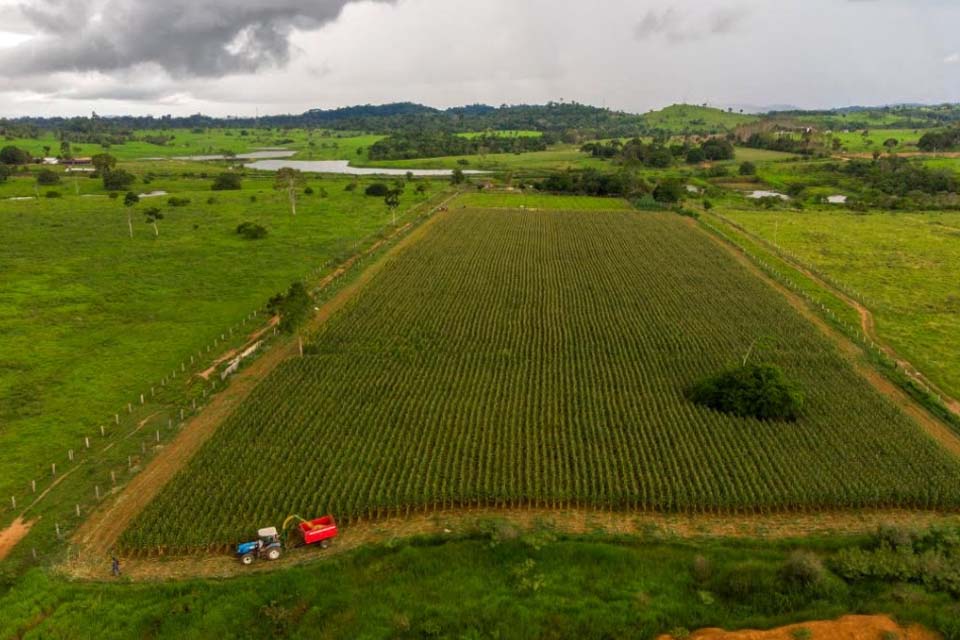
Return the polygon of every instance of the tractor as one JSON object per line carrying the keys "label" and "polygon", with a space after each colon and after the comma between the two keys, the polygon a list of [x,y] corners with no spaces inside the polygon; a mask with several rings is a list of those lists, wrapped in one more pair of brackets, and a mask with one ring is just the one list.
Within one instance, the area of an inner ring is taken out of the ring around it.
{"label": "tractor", "polygon": [[252,564],[254,560],[260,557],[264,557],[269,560],[277,560],[282,555],[282,543],[278,532],[275,527],[269,527],[258,530],[258,539],[254,541],[237,544],[236,553],[242,564],[247,565]]}

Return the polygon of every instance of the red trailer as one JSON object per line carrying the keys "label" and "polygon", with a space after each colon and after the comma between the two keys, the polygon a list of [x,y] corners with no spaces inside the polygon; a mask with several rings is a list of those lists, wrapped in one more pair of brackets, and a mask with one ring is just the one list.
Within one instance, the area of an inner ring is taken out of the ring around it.
{"label": "red trailer", "polygon": [[330,540],[338,535],[338,528],[334,517],[330,515],[326,515],[315,519],[301,521],[298,526],[302,534],[305,544],[320,544],[324,549],[328,546]]}

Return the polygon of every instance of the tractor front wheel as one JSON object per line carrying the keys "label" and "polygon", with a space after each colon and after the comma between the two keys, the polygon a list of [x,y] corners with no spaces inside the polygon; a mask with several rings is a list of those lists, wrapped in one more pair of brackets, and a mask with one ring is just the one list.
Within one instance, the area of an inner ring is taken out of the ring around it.
{"label": "tractor front wheel", "polygon": [[267,558],[272,561],[273,560],[277,560],[281,555],[281,550],[278,548],[270,548],[267,553]]}
{"label": "tractor front wheel", "polygon": [[248,553],[241,556],[240,560],[243,565],[247,566],[251,565],[254,561],[254,554]]}

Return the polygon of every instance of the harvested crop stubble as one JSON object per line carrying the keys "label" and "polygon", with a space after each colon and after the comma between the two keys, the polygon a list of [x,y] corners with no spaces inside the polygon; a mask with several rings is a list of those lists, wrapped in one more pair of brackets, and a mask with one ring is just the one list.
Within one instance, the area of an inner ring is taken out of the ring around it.
{"label": "harvested crop stubble", "polygon": [[[175,551],[231,542],[290,513],[335,513],[340,520],[454,506],[568,506],[684,512],[757,512],[878,507],[956,508],[960,503],[960,465],[855,373],[827,340],[774,291],[743,268],[700,231],[673,214],[625,212],[598,213],[455,210],[436,222],[428,235],[391,260],[360,294],[314,337],[307,357],[287,362],[267,378],[121,540],[127,550],[162,546]],[[802,388],[807,400],[797,423],[767,422],[724,415],[693,404],[683,395],[693,382],[740,359],[758,336],[770,345],[764,355]]]}

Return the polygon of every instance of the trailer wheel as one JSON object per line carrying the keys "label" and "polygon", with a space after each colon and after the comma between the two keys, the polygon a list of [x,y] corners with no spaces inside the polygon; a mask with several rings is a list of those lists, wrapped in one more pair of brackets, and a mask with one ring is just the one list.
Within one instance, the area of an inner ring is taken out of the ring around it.
{"label": "trailer wheel", "polygon": [[321,541],[320,545],[322,549],[327,549],[330,545],[329,541],[328,540],[325,540]]}
{"label": "trailer wheel", "polygon": [[270,560],[277,560],[281,555],[281,550],[278,548],[272,548],[267,551],[267,558]]}
{"label": "trailer wheel", "polygon": [[240,560],[243,565],[248,566],[252,564],[254,560],[253,554],[248,553],[241,556]]}

